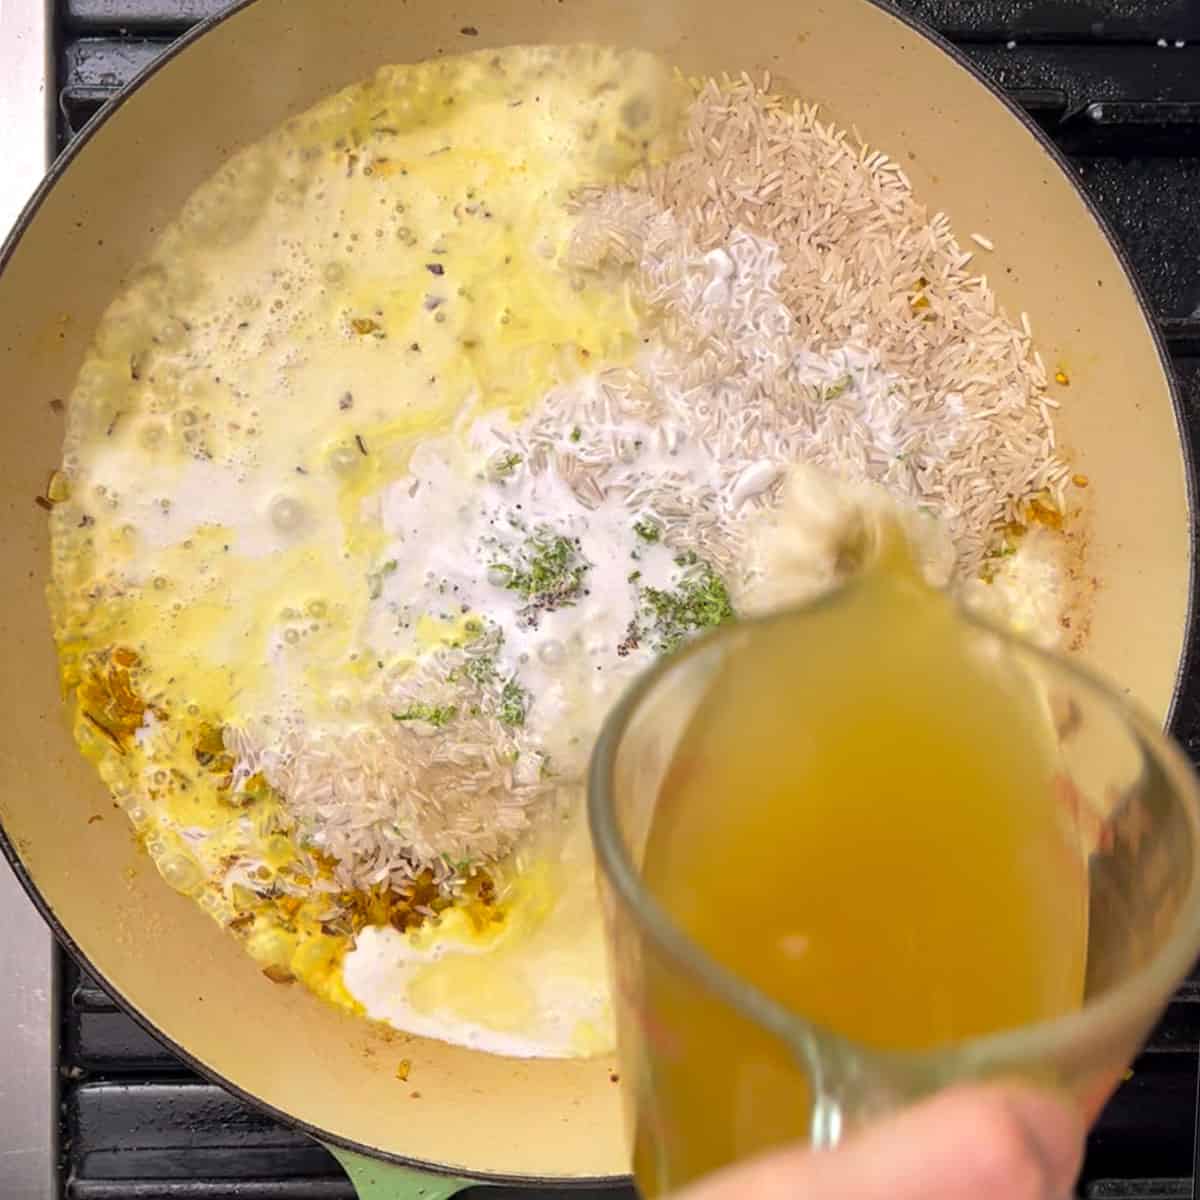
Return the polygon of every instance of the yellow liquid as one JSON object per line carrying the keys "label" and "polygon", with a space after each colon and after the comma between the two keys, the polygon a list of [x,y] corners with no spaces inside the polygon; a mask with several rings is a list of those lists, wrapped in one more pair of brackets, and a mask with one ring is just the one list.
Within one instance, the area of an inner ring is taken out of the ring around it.
{"label": "yellow liquid", "polygon": [[[925,588],[901,554],[851,587],[843,597],[753,636],[723,665],[683,735],[660,790],[643,868],[648,887],[682,928],[716,960],[800,1017],[874,1049],[922,1049],[1063,1014],[1082,1003],[1086,933],[1086,877],[1053,791],[1053,735],[1032,683],[1009,663],[988,657],[944,597]],[[809,1084],[793,1052],[656,959],[645,963],[642,1024],[648,1035],[639,1099],[637,1174],[648,1195],[679,1185],[735,1158],[808,1134]]]}

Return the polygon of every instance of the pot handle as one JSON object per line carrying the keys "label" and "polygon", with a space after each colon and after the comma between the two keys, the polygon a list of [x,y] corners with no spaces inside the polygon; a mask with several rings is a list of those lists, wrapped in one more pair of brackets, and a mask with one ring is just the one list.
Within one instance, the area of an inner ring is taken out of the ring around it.
{"label": "pot handle", "polygon": [[448,1200],[468,1187],[475,1186],[475,1181],[447,1175],[436,1174],[385,1162],[330,1145],[325,1145],[345,1170],[360,1200]]}

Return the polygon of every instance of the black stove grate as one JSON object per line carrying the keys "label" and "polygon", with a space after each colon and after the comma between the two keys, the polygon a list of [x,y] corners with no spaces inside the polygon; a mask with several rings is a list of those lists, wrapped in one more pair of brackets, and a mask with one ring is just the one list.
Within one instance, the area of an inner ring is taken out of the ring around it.
{"label": "black stove grate", "polygon": [[[942,32],[1031,115],[1070,157],[1085,187],[1111,224],[1149,295],[1173,359],[1193,451],[1200,462],[1200,4],[1187,0],[896,0],[899,6]],[[103,991],[64,956],[61,973],[62,1179],[66,1200],[352,1200],[352,1191],[333,1159],[306,1136],[284,1128],[194,1074],[116,1007]],[[1200,1018],[1199,972],[1182,987],[1090,1139],[1081,1193],[1092,1200],[1181,1200],[1192,1195]],[[226,7],[223,0],[62,0],[58,44],[59,143],[64,146],[119,88],[193,23]],[[1200,631],[1192,632],[1195,669],[1179,706],[1173,729],[1200,762]],[[480,1189],[478,1200],[513,1200],[533,1194],[509,1189]],[[633,1194],[609,1189],[602,1194],[612,1200]],[[601,1195],[574,1191],[577,1200]]]}

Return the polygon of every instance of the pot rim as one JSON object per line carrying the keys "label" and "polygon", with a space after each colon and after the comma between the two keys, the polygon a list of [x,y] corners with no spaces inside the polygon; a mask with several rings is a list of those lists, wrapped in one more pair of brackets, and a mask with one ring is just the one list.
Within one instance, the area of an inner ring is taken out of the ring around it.
{"label": "pot rim", "polygon": [[[1187,435],[1180,391],[1159,326],[1145,290],[1107,220],[1079,182],[1067,159],[1037,123],[945,37],[895,8],[888,0],[861,0],[899,22],[909,32],[935,45],[1006,109],[1037,142],[1042,150],[1070,181],[1084,207],[1100,229],[1122,269],[1154,343],[1172,407],[1184,469],[1189,526],[1192,534],[1188,568],[1188,598],[1184,624],[1185,634],[1165,725],[1174,723],[1182,688],[1194,655],[1190,635],[1195,626],[1196,610],[1197,467]],[[187,1049],[160,1030],[78,946],[33,879],[0,821],[0,851],[60,944],[142,1028],[203,1077],[285,1125],[302,1130],[319,1141],[381,1161],[436,1175],[500,1185],[590,1188],[625,1185],[629,1175],[547,1177],[489,1173],[409,1158],[315,1126],[256,1096],[193,1056]],[[100,109],[55,159],[0,245],[0,275],[49,196],[98,131],[114,117],[133,94],[202,37],[260,1],[234,0],[230,7],[197,23],[136,74],[130,83]]]}

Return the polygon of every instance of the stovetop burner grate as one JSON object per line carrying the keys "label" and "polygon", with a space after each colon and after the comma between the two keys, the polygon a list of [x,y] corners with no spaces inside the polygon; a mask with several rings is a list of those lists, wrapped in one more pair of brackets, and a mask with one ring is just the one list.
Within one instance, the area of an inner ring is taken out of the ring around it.
{"label": "stovetop burner grate", "polygon": [[[1039,0],[898,0],[899,6],[943,32],[1035,119],[1070,157],[1086,189],[1110,222],[1150,298],[1172,356],[1193,450],[1200,462],[1200,5],[1180,0],[1077,0],[1068,6]],[[309,1138],[273,1123],[190,1071],[114,1005],[95,983],[65,960],[60,973],[61,1173],[65,1197],[74,1200],[351,1200],[352,1192],[333,1159]],[[1200,1021],[1200,974],[1182,988],[1090,1139],[1082,1194],[1095,1200],[1164,1200],[1191,1197]],[[117,90],[193,23],[226,7],[222,0],[63,0],[58,35],[59,144],[64,146]],[[1176,714],[1175,733],[1200,761],[1200,677],[1190,679]],[[479,1200],[514,1200],[525,1193],[510,1189],[480,1189]],[[572,1191],[577,1200],[602,1194]]]}

